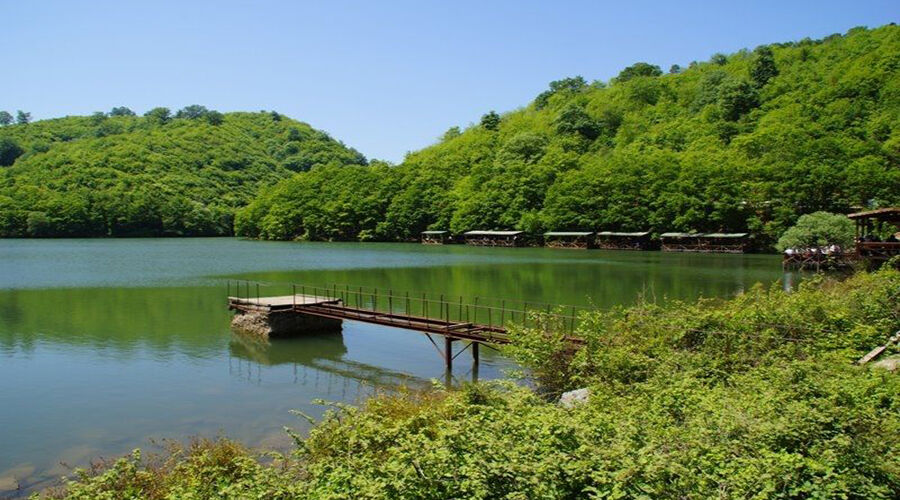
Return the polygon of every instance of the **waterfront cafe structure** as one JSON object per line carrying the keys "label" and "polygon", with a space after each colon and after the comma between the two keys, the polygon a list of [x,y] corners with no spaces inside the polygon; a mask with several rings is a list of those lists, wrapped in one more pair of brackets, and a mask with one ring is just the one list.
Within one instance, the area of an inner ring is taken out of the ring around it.
{"label": "waterfront cafe structure", "polygon": [[450,235],[449,231],[432,230],[430,231],[423,231],[421,234],[421,242],[424,244],[430,244],[441,245],[450,242]]}
{"label": "waterfront cafe structure", "polygon": [[465,232],[463,236],[466,244],[477,246],[487,246],[510,247],[522,246],[524,243],[524,231],[498,231],[476,230]]}
{"label": "waterfront cafe structure", "polygon": [[669,232],[660,235],[663,251],[674,252],[732,253],[742,253],[746,251],[748,242],[748,233],[689,233]]}
{"label": "waterfront cafe structure", "polygon": [[547,232],[543,234],[545,247],[554,248],[579,249],[592,248],[594,232]]}
{"label": "waterfront cafe structure", "polygon": [[900,207],[892,207],[849,214],[848,217],[855,222],[856,230],[856,253],[858,258],[879,262],[885,261],[900,254]]}
{"label": "waterfront cafe structure", "polygon": [[604,231],[596,233],[595,244],[596,248],[604,249],[627,250],[647,250],[651,248],[652,242],[650,236],[650,231],[638,232],[623,232]]}

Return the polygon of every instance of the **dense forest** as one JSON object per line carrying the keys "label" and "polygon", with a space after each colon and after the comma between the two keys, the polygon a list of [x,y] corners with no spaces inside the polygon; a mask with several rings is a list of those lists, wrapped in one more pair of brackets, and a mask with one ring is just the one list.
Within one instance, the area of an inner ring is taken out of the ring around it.
{"label": "dense forest", "polygon": [[159,107],[138,118],[129,108],[118,107],[107,113],[99,112],[89,117],[69,117],[30,123],[29,113],[19,112],[14,125],[11,113],[0,113],[0,166],[0,237],[196,235],[232,235],[235,209],[246,205],[261,188],[317,165],[367,164],[365,157],[308,125],[271,112],[223,114],[195,104],[174,113]]}
{"label": "dense forest", "polygon": [[236,217],[237,234],[270,239],[402,240],[415,238],[421,230],[521,229],[533,232],[556,230],[751,231],[761,246],[770,246],[800,215],[818,211],[846,212],[856,208],[900,204],[900,28],[890,25],[876,29],[854,28],[844,35],[764,46],[727,55],[716,54],[708,61],[663,70],[647,63],[633,64],[610,81],[589,83],[579,76],[556,81],[526,107],[503,115],[491,112],[465,130],[450,128],[436,145],[408,155],[401,165],[348,168],[318,167],[285,180],[266,191]]}

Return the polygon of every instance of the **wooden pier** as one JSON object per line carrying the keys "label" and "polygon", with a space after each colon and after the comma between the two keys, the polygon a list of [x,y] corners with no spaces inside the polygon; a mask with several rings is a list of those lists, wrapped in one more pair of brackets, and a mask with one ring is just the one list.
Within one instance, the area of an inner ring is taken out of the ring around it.
{"label": "wooden pier", "polygon": [[[290,285],[290,294],[265,296],[261,294],[264,288],[285,288],[285,285],[264,285],[245,282],[228,282],[228,308],[243,314],[272,315],[282,318],[286,315],[335,321],[349,320],[411,330],[426,334],[441,354],[448,369],[452,369],[452,360],[463,351],[453,354],[451,345],[455,341],[467,341],[468,345],[462,350],[471,349],[474,360],[478,362],[480,345],[492,346],[510,343],[508,328],[513,325],[548,328],[564,333],[573,346],[583,343],[574,334],[582,308],[574,306],[555,306],[550,304],[478,297],[473,300],[423,292],[415,293],[345,285],[324,287],[303,285]],[[443,336],[444,348],[440,348],[431,335]]]}

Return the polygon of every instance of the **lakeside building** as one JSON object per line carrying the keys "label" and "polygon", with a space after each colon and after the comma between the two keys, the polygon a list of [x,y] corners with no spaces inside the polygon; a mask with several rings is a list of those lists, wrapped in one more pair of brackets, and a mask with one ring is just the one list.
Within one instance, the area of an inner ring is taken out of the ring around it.
{"label": "lakeside building", "polygon": [[728,253],[744,253],[748,245],[748,233],[691,233],[669,232],[660,235],[663,251],[672,252]]}
{"label": "lakeside building", "polygon": [[431,230],[433,231],[423,231],[421,234],[421,243],[424,244],[443,245],[451,242],[450,234],[449,231]]}
{"label": "lakeside building", "polygon": [[476,246],[518,247],[524,245],[524,231],[498,231],[476,230],[465,232],[463,236],[466,244]]}
{"label": "lakeside building", "polygon": [[900,207],[892,207],[860,212],[847,215],[855,224],[855,251],[858,258],[880,263],[888,260],[895,256],[900,255]]}
{"label": "lakeside building", "polygon": [[650,231],[636,232],[623,232],[603,231],[597,233],[594,246],[600,249],[631,250],[648,250],[652,248],[652,241],[650,237]]}
{"label": "lakeside building", "polygon": [[593,240],[594,232],[547,232],[543,234],[545,247],[553,248],[576,249],[584,249],[593,248]]}

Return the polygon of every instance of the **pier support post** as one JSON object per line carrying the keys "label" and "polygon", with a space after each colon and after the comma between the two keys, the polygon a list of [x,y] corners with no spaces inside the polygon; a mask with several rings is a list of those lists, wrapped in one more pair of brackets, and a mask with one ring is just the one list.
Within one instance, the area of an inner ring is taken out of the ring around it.
{"label": "pier support post", "polygon": [[453,339],[448,336],[445,336],[445,347],[444,352],[446,368],[447,371],[450,372],[452,371],[452,362],[453,358],[452,349],[452,343]]}
{"label": "pier support post", "polygon": [[472,349],[473,365],[477,366],[479,362],[479,349],[480,343],[478,342],[472,342],[471,349]]}

